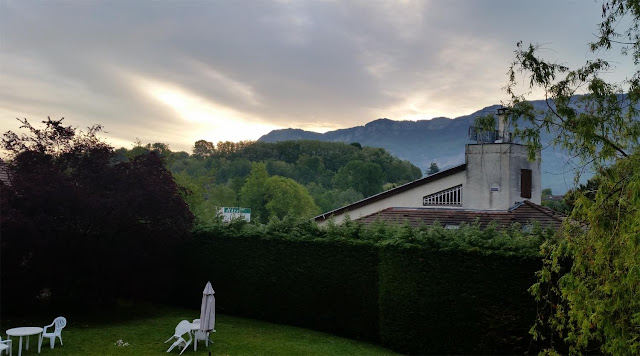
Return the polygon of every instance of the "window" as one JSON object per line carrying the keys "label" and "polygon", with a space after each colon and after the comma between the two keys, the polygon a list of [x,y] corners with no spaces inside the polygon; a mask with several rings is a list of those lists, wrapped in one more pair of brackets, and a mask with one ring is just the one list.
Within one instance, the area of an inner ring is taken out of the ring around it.
{"label": "window", "polygon": [[423,197],[423,206],[437,205],[458,206],[462,206],[462,185],[457,186]]}
{"label": "window", "polygon": [[521,197],[526,198],[531,198],[532,196],[532,171],[529,169],[521,169]]}

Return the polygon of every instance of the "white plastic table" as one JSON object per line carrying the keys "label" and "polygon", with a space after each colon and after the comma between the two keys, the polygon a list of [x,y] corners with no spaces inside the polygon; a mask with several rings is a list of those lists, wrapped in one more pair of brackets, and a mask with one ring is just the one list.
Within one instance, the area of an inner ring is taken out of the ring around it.
{"label": "white plastic table", "polygon": [[190,332],[193,338],[194,342],[194,345],[197,341],[195,339],[195,335],[199,329],[200,327],[200,323],[198,322],[194,323],[190,323]]}
{"label": "white plastic table", "polygon": [[[8,337],[13,336],[19,337],[19,343],[18,356],[21,356],[22,346],[22,337],[27,336],[26,348],[28,351],[29,345],[29,335],[38,335],[43,332],[43,328],[39,327],[16,327],[18,328],[7,329],[6,333]],[[41,350],[41,339],[42,338],[38,337],[38,354]]]}
{"label": "white plastic table", "polygon": [[[200,326],[200,322],[195,322],[197,323],[190,323],[192,338],[193,336],[194,351],[197,351],[197,343],[196,334],[199,330]],[[210,331],[213,332],[217,332],[214,330]]]}

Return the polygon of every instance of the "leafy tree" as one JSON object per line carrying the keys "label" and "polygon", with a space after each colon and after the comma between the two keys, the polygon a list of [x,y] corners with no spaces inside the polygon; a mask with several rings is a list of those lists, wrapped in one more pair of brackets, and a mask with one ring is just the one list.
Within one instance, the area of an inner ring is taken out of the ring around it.
{"label": "leafy tree", "polygon": [[378,164],[374,163],[358,161],[351,161],[341,168],[340,168],[333,179],[333,184],[335,188],[345,190],[352,188],[361,193],[366,197],[376,194],[382,191],[382,186],[385,181],[385,176],[381,168]]}
{"label": "leafy tree", "polygon": [[211,175],[193,177],[184,172],[173,173],[177,184],[185,189],[183,196],[196,218],[196,225],[201,226],[208,225],[214,222],[217,218],[220,207],[234,207],[238,205],[237,196],[236,192],[228,186],[215,184],[214,179]]}
{"label": "leafy tree", "polygon": [[232,153],[236,152],[236,144],[233,142],[229,141],[225,141],[223,142],[221,141],[217,143],[216,148],[216,154],[223,157],[230,157]]}
{"label": "leafy tree", "polygon": [[434,162],[433,161],[430,165],[430,166],[426,173],[427,175],[431,175],[439,172],[440,170],[436,163]]}
{"label": "leafy tree", "polygon": [[251,171],[245,183],[240,191],[240,205],[243,207],[247,207],[251,208],[252,221],[266,222],[270,213],[266,210],[267,198],[267,189],[266,184],[269,177],[265,163],[253,163]]}
{"label": "leafy tree", "polygon": [[287,163],[283,161],[277,160],[268,160],[266,163],[268,171],[270,175],[276,175],[284,177],[294,178],[296,176],[295,171],[296,168],[294,164]]}
{"label": "leafy tree", "polygon": [[275,217],[282,219],[289,215],[303,219],[312,217],[320,213],[320,210],[307,190],[302,186],[289,178],[275,176],[268,178],[266,185],[266,203],[265,207],[269,214],[269,218]]}
{"label": "leafy tree", "polygon": [[[597,58],[576,69],[545,60],[539,54],[540,46],[518,44],[515,60],[510,70],[507,92],[512,95],[509,118],[524,120],[522,126],[515,120],[515,133],[528,143],[530,156],[541,148],[540,130],[554,134],[554,141],[585,163],[590,163],[598,173],[598,189],[591,195],[577,190],[571,218],[558,238],[543,245],[544,267],[538,274],[539,280],[531,289],[536,298],[547,304],[532,332],[537,339],[551,336],[551,347],[555,346],[553,335],[558,335],[569,345],[571,353],[579,353],[597,345],[603,353],[617,355],[640,355],[640,242],[638,238],[640,229],[640,178],[638,174],[640,125],[638,118],[640,43],[640,0],[610,0],[602,5],[603,18],[595,41],[588,46],[595,53],[619,48],[621,53],[631,57],[635,70],[619,83],[605,80],[605,74],[615,69],[606,60]],[[547,107],[540,116],[522,94],[515,93],[522,75],[531,89],[543,89],[547,98]]]}
{"label": "leafy tree", "polygon": [[46,120],[43,128],[33,127],[26,119],[20,121],[27,133],[19,135],[11,131],[4,134],[1,145],[11,153],[9,164],[12,185],[0,184],[2,200],[0,217],[3,307],[9,306],[8,310],[23,310],[20,305],[46,302],[58,306],[77,306],[89,303],[111,303],[117,298],[154,298],[149,291],[154,290],[170,296],[163,280],[171,277],[174,246],[190,236],[193,216],[180,195],[180,190],[157,153],[139,155],[126,162],[119,162],[114,150],[97,136],[102,127],[98,125],[91,127],[86,133],[62,124],[62,120]]}
{"label": "leafy tree", "polygon": [[126,162],[129,160],[127,156],[128,155],[128,151],[126,148],[122,147],[120,148],[115,150],[116,157],[116,161],[121,162]]}
{"label": "leafy tree", "polygon": [[155,151],[156,152],[162,156],[168,156],[172,153],[168,145],[164,143],[156,142],[157,143],[150,144],[150,143],[146,145],[146,148],[151,151]]}
{"label": "leafy tree", "polygon": [[387,183],[383,185],[383,191],[386,191],[397,187],[399,186],[395,183]]}
{"label": "leafy tree", "polygon": [[308,191],[302,186],[291,179],[277,176],[269,177],[265,163],[254,163],[250,174],[240,192],[240,203],[242,207],[248,207],[252,209],[252,220],[259,222],[266,223],[270,218],[274,217],[283,218],[289,214],[301,217],[307,218],[319,213],[319,208],[317,207]]}
{"label": "leafy tree", "polygon": [[552,195],[552,189],[550,188],[546,188],[541,191],[541,196],[543,200],[547,198]]}
{"label": "leafy tree", "polygon": [[217,162],[218,167],[216,174],[216,180],[219,182],[226,182],[231,179],[235,177],[245,178],[249,175],[252,169],[252,162],[243,158],[239,158],[234,160],[230,160],[223,159]]}
{"label": "leafy tree", "polygon": [[320,208],[321,212],[327,212],[349,204],[361,200],[365,198],[362,193],[355,191],[352,187],[346,190],[332,189],[328,190],[321,186],[315,183],[309,183],[306,187],[318,207]]}
{"label": "leafy tree", "polygon": [[324,176],[326,171],[324,165],[322,158],[317,156],[313,156],[301,155],[296,162],[295,166],[296,168],[296,175],[297,181],[303,184],[309,183],[316,180],[320,177]]}
{"label": "leafy tree", "polygon": [[137,138],[135,144],[134,142],[134,146],[131,150],[127,150],[127,151],[126,155],[128,160],[131,160],[137,156],[147,154],[151,151],[150,150],[149,148],[142,145],[142,142],[138,139]]}
{"label": "leafy tree", "polygon": [[211,142],[204,140],[199,140],[195,142],[194,147],[192,152],[194,157],[200,158],[204,158],[212,156],[215,152],[215,145]]}

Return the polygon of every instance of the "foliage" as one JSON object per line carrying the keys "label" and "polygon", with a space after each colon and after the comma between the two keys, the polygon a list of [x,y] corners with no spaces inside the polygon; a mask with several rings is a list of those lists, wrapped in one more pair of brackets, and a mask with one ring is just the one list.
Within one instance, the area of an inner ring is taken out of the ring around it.
{"label": "foliage", "polygon": [[200,158],[203,158],[208,157],[213,155],[215,151],[215,147],[213,143],[205,140],[199,140],[195,142],[193,150],[192,149],[193,156]]}
{"label": "foliage", "polygon": [[556,201],[552,200],[543,200],[541,203],[542,206],[546,207],[555,211],[563,214],[568,215],[571,213],[572,208],[564,199]]}
{"label": "foliage", "polygon": [[[635,355],[640,352],[638,337],[640,322],[640,273],[638,269],[640,262],[640,242],[638,238],[640,229],[640,175],[637,169],[640,165],[640,151],[627,158],[621,159],[612,167],[603,172],[600,186],[593,199],[581,194],[577,200],[571,217],[587,225],[568,226],[558,240],[549,241],[544,250],[546,254],[544,267],[538,274],[539,280],[531,289],[538,299],[555,306],[556,313],[544,310],[544,317],[549,325],[570,343],[573,351],[579,351],[589,346],[591,341],[601,345],[602,351],[609,354],[622,354]],[[536,336],[543,337],[544,325],[540,319],[534,332]],[[570,269],[566,265],[567,260],[571,261]]]}
{"label": "foliage", "polygon": [[[532,333],[539,338],[547,337],[554,344],[554,333],[569,344],[571,353],[579,353],[597,346],[603,353],[619,355],[637,355],[640,351],[640,283],[638,275],[640,268],[638,213],[640,185],[637,174],[640,130],[638,115],[640,92],[640,30],[640,0],[611,0],[603,4],[602,17],[596,41],[589,45],[595,54],[619,47],[621,55],[630,55],[635,71],[618,83],[605,81],[606,75],[615,68],[606,60],[597,58],[576,69],[545,60],[539,56],[540,46],[518,44],[515,60],[509,72],[508,93],[512,95],[509,117],[524,120],[524,126],[515,121],[516,133],[528,143],[531,155],[541,148],[540,131],[555,133],[554,143],[566,149],[585,164],[591,164],[598,174],[595,189],[590,192],[577,190],[569,198],[575,202],[570,221],[558,239],[548,241],[544,246],[545,264],[531,290],[538,300],[546,304]],[[539,120],[525,95],[516,94],[520,74],[524,75],[530,88],[544,90],[547,100],[547,108]]]}
{"label": "foliage", "polygon": [[541,266],[538,258],[515,256],[490,256],[457,250],[437,251],[430,248],[387,245],[380,248],[379,283],[380,307],[380,336],[383,345],[404,354],[492,354],[526,354],[538,350],[527,334],[531,321],[535,316],[535,304],[525,290],[534,280],[534,272]]}
{"label": "foliage", "polygon": [[385,177],[381,167],[378,164],[374,163],[353,160],[349,162],[344,166],[338,170],[332,181],[334,188],[345,190],[351,188],[361,193],[366,197],[376,194],[382,191],[382,186],[385,181]]}
{"label": "foliage", "polygon": [[351,188],[345,190],[333,189],[326,189],[312,182],[311,184],[307,185],[307,189],[314,199],[315,202],[322,212],[327,212],[340,207],[345,206],[351,203],[364,199],[363,194]]}
{"label": "foliage", "polygon": [[254,163],[250,174],[240,192],[240,205],[244,207],[248,207],[252,209],[252,220],[264,223],[270,219],[276,217],[281,219],[288,215],[294,215],[301,218],[310,218],[319,213],[319,209],[305,188],[291,179],[277,176],[269,177],[265,163]]}
{"label": "foliage", "polygon": [[518,225],[508,230],[497,230],[494,226],[482,231],[475,225],[466,225],[457,230],[449,230],[437,225],[416,227],[379,223],[368,226],[349,220],[340,225],[331,224],[325,229],[307,220],[296,220],[289,216],[283,219],[273,219],[266,225],[237,221],[227,225],[220,222],[196,230],[194,240],[184,251],[186,270],[190,271],[184,282],[185,293],[196,294],[201,288],[201,280],[210,279],[220,293],[217,304],[224,312],[302,326],[353,337],[378,340],[398,351],[408,353],[510,353],[527,351],[530,342],[527,332],[535,313],[535,305],[525,289],[533,282],[534,271],[539,268],[538,246],[550,232],[537,229],[531,233],[524,233]]}
{"label": "foliage", "polygon": [[[289,220],[283,223],[276,218],[259,236],[249,231],[247,235],[230,233],[232,229],[212,229],[198,233],[191,248],[184,253],[190,256],[188,264],[191,275],[184,282],[185,288],[197,293],[202,280],[210,280],[217,290],[224,291],[225,297],[216,298],[217,305],[224,313],[245,316],[312,328],[341,335],[375,340],[377,333],[377,316],[376,269],[377,255],[374,247],[357,246],[348,242],[319,242],[308,240],[283,238],[284,234],[294,236],[304,230],[303,226],[292,227]],[[245,224],[250,231],[256,225]],[[195,282],[189,283],[190,277]]]}
{"label": "foliage", "polygon": [[[201,195],[197,197],[185,197],[196,216],[196,224],[208,224],[220,205],[229,206],[248,204],[246,199],[242,201],[242,190],[248,179],[254,163],[265,163],[268,176],[277,176],[291,179],[306,189],[320,211],[329,211],[354,202],[381,191],[383,186],[389,187],[403,184],[421,177],[420,169],[409,162],[397,159],[383,149],[362,146],[356,143],[348,144],[333,142],[307,141],[289,141],[273,143],[244,141],[240,142],[220,142],[216,145],[205,140],[198,140],[194,146],[192,155],[182,152],[172,152],[165,143],[144,144],[138,141],[132,149],[121,148],[116,151],[118,161],[126,162],[136,156],[153,152],[159,153],[175,176],[178,183],[192,195]],[[254,217],[259,215],[258,221],[266,222],[270,216],[259,206],[253,213]],[[250,199],[255,207],[259,199]]]}
{"label": "foliage", "polygon": [[552,188],[546,188],[541,191],[541,205],[548,208],[566,215],[570,214],[570,213],[573,208],[573,204],[569,204],[567,201],[570,196],[572,196],[572,192],[568,192],[561,200],[559,200],[553,196]]}
{"label": "foliage", "polygon": [[[26,120],[20,121],[28,133],[20,135],[10,131],[4,135],[2,144],[11,154],[9,165],[11,185],[1,184],[2,278],[3,307],[21,311],[20,305],[38,304],[71,305],[79,306],[89,303],[109,303],[119,297],[150,298],[150,287],[173,273],[164,266],[173,258],[171,246],[189,237],[193,216],[181,196],[178,188],[160,156],[154,152],[138,156],[127,162],[118,162],[114,150],[96,136],[101,127],[96,125],[84,133],[70,126],[64,126],[61,120],[48,119],[42,129],[34,127]],[[24,280],[30,281],[25,288]]]}
{"label": "foliage", "polygon": [[248,207],[252,209],[252,219],[256,221],[265,222],[267,221],[269,214],[266,209],[267,199],[267,190],[266,183],[269,177],[264,163],[254,163],[252,167],[251,173],[247,179],[240,192],[240,205],[243,207]]}
{"label": "foliage", "polygon": [[475,253],[490,256],[502,256],[539,257],[541,244],[551,239],[554,234],[553,229],[543,229],[538,225],[526,233],[518,223],[507,229],[499,229],[497,223],[491,223],[485,228],[481,228],[479,223],[461,224],[459,229],[447,229],[439,224],[414,226],[407,224],[395,224],[379,221],[369,225],[347,219],[341,224],[334,224],[331,220],[326,227],[321,227],[307,219],[288,215],[284,218],[271,219],[267,224],[248,224],[241,221],[236,224],[223,224],[220,218],[208,226],[196,228],[196,231],[209,232],[216,235],[233,236],[251,236],[263,238],[307,241],[314,240],[333,240],[359,244],[369,244],[383,246],[423,247],[438,251],[458,251]]}
{"label": "foliage", "polygon": [[236,192],[227,186],[215,184],[215,178],[211,176],[190,176],[184,171],[173,174],[176,182],[179,186],[185,188],[182,195],[196,219],[196,225],[205,225],[216,219],[219,213],[219,207],[233,207],[238,206],[238,200]]}
{"label": "foliage", "polygon": [[295,181],[289,178],[275,176],[269,178],[266,182],[266,203],[265,208],[269,213],[269,217],[276,217],[281,219],[289,215],[294,215],[303,218],[310,218],[320,213],[319,209],[316,205],[306,189]]}
{"label": "foliage", "polygon": [[439,172],[440,170],[438,166],[435,162],[432,162],[430,165],[430,166],[426,173],[427,175],[431,175]]}

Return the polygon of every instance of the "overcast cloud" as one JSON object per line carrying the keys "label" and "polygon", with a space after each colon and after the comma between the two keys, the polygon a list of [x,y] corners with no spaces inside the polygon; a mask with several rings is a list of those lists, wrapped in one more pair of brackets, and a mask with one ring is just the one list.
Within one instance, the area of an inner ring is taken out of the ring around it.
{"label": "overcast cloud", "polygon": [[381,117],[397,120],[417,120],[465,115],[508,98],[500,88],[506,83],[506,73],[517,41],[546,44],[548,55],[570,65],[578,65],[592,57],[585,44],[594,38],[601,4],[597,1],[495,1],[491,0],[387,1],[103,1],[44,2],[0,0],[0,131],[18,130],[17,116],[37,123],[43,119],[65,117],[65,123],[83,128],[96,123],[104,124],[111,144],[128,147],[137,139],[146,142],[166,142],[172,149],[190,151],[195,140],[254,140],[273,129],[292,127],[321,132],[364,124]]}

